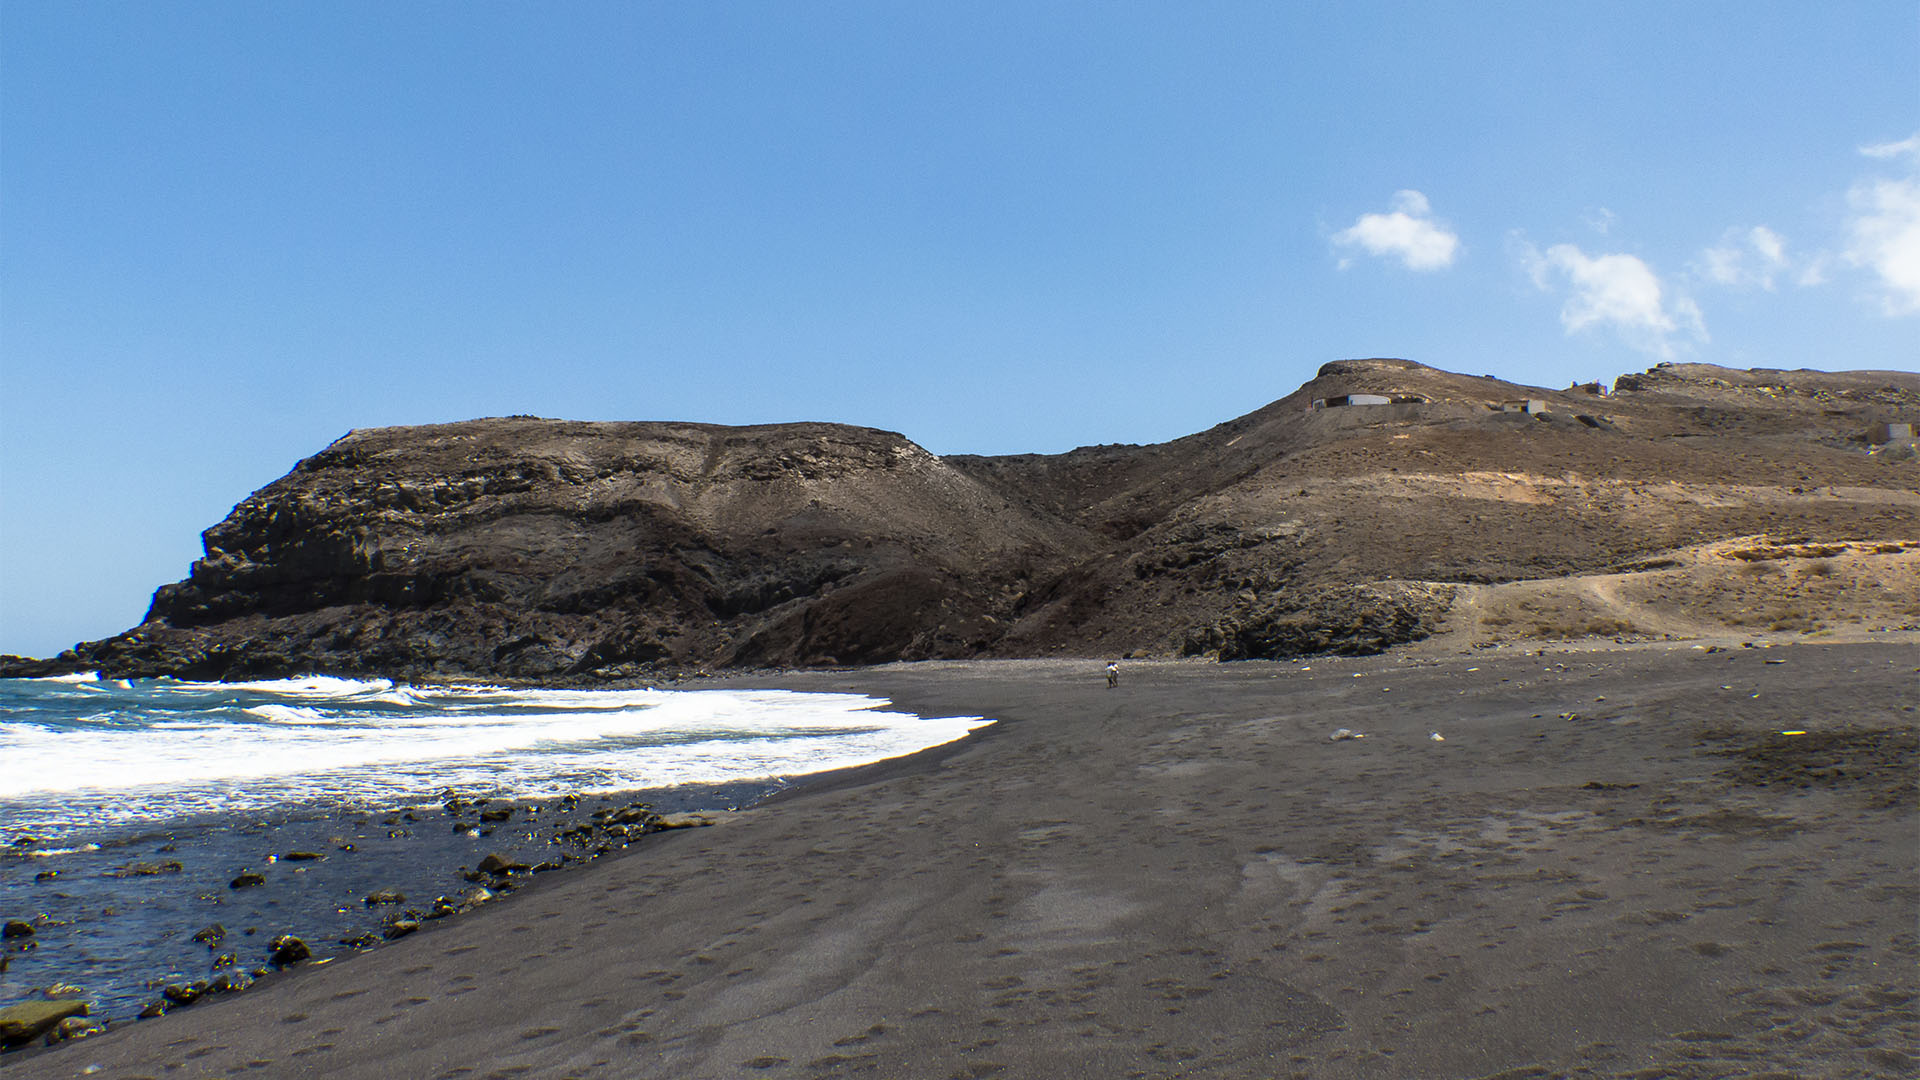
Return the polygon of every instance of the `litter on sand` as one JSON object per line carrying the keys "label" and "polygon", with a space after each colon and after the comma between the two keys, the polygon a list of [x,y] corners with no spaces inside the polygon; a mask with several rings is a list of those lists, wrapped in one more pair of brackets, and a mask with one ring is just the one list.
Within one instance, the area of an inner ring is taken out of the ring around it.
{"label": "litter on sand", "polygon": [[1358,739],[1364,738],[1364,735],[1347,728],[1340,728],[1332,732],[1329,737],[1332,741],[1340,741]]}
{"label": "litter on sand", "polygon": [[1430,741],[1435,742],[1444,742],[1445,740],[1444,736],[1437,732],[1430,733]]}

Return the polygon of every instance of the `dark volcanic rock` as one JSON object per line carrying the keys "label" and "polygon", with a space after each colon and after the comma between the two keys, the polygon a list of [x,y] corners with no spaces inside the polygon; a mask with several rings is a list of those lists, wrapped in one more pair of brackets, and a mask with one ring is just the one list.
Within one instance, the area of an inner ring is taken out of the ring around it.
{"label": "dark volcanic rock", "polygon": [[[847,665],[939,657],[1213,653],[1225,658],[1376,650],[1428,634],[1445,603],[1431,587],[1610,571],[1686,545],[1751,534],[1905,538],[1915,534],[1920,465],[1867,454],[1868,423],[1920,415],[1920,376],[1891,372],[1742,371],[1672,364],[1618,380],[1620,392],[1553,391],[1387,359],[1334,361],[1292,395],[1204,432],[1157,446],[1094,446],[1063,454],[938,458],[890,431],[812,423],[733,428],[681,423],[579,423],[522,417],[351,432],[250,497],[204,534],[205,552],[185,580],[159,589],[141,626],[43,662],[0,657],[0,673],[22,675],[95,668],[115,674],[213,678],[368,673],[419,681],[476,676],[585,684],[756,666]],[[1390,405],[1308,408],[1356,392],[1391,398]],[[1545,413],[1501,411],[1519,398],[1545,402]]]}
{"label": "dark volcanic rock", "polygon": [[292,935],[281,935],[274,938],[269,944],[269,961],[277,966],[285,966],[310,958],[312,954],[308,945],[301,939]]}
{"label": "dark volcanic rock", "polygon": [[185,581],[159,589],[143,626],[75,654],[123,673],[216,677],[325,671],[425,678],[478,674],[573,680],[742,664],[848,663],[941,655],[978,649],[992,640],[984,617],[1004,608],[1023,567],[1055,562],[1068,552],[1072,530],[1019,513],[996,493],[896,434],[822,423],[743,428],[661,423],[577,423],[517,418],[350,433],[250,498],[205,534],[206,553]]}

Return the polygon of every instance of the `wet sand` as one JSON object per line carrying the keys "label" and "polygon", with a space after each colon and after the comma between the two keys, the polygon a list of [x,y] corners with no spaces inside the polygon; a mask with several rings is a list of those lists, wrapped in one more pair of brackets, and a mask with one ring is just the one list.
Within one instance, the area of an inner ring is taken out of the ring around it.
{"label": "wet sand", "polygon": [[1708,651],[1679,647],[1549,654],[1491,650],[1469,657],[1124,665],[1120,687],[1107,690],[1097,661],[934,663],[786,677],[773,686],[876,693],[920,714],[987,714],[1003,722],[953,747],[833,777],[707,828],[670,833],[374,951],[264,980],[251,991],[43,1053],[0,1057],[8,1078],[265,1076],[394,1077],[1665,1077],[1908,1076],[1920,1065],[1920,824],[1915,805],[1920,653],[1906,634],[1896,643]]}

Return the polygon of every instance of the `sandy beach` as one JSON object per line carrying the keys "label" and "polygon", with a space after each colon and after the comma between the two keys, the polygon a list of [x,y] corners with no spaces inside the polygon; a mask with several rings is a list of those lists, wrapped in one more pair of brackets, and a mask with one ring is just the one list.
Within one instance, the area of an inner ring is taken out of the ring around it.
{"label": "sandy beach", "polygon": [[1879,644],[1651,648],[1268,662],[1127,663],[1113,690],[1094,661],[936,662],[755,680],[751,685],[874,693],[921,715],[984,714],[1001,722],[951,747],[827,778],[705,828],[670,833],[379,949],[270,978],[247,992],[52,1050],[0,1057],[7,1077],[703,1077],[1859,1077],[1910,1076],[1920,1064],[1920,824],[1916,818],[1917,642],[1908,633]]}

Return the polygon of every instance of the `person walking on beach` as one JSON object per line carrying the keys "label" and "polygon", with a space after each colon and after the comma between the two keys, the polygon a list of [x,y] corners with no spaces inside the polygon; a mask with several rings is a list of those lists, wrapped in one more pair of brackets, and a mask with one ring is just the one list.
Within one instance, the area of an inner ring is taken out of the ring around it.
{"label": "person walking on beach", "polygon": [[1107,683],[1107,687],[1110,689],[1117,686],[1119,670],[1116,662],[1109,662],[1106,666],[1105,671]]}

